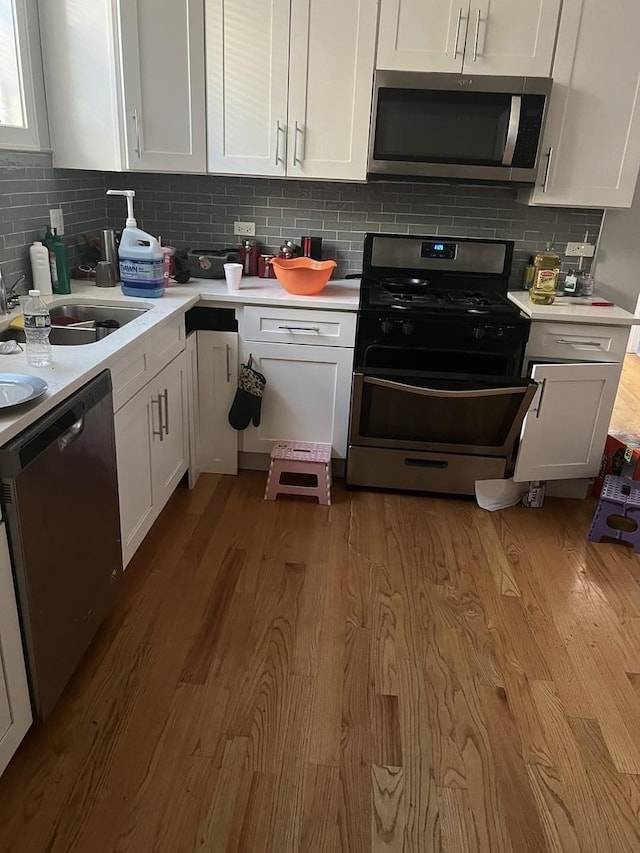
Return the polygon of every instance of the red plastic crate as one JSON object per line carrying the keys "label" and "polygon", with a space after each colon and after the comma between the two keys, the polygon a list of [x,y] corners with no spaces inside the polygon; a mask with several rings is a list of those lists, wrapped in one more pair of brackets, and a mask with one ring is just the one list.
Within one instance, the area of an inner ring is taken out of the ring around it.
{"label": "red plastic crate", "polygon": [[640,480],[640,433],[611,432],[607,437],[600,472],[593,485],[592,496],[598,498],[601,493],[605,476],[609,474],[626,477],[636,480]]}

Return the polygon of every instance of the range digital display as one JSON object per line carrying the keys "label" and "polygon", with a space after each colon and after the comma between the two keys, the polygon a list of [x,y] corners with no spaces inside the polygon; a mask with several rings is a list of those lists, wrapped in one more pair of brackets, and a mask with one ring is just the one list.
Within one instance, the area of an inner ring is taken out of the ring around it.
{"label": "range digital display", "polygon": [[449,242],[430,242],[422,242],[421,253],[421,257],[425,258],[455,260],[457,251],[457,244]]}

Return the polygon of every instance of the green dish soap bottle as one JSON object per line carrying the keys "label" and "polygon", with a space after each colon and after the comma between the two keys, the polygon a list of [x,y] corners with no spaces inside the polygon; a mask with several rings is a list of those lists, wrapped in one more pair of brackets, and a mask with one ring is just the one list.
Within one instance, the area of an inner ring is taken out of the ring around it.
{"label": "green dish soap bottle", "polygon": [[66,247],[62,239],[58,236],[56,228],[47,227],[46,233],[42,242],[49,252],[52,286],[54,294],[71,294],[70,277]]}

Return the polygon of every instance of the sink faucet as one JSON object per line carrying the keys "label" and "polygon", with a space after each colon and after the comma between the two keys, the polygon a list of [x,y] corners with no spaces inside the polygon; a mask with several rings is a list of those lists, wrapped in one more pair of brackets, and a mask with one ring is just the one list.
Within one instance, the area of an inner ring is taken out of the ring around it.
{"label": "sink faucet", "polygon": [[19,295],[15,293],[15,288],[21,284],[26,280],[26,273],[21,273],[12,286],[7,287],[5,281],[2,271],[0,269],[0,314],[7,314],[10,309],[19,306]]}

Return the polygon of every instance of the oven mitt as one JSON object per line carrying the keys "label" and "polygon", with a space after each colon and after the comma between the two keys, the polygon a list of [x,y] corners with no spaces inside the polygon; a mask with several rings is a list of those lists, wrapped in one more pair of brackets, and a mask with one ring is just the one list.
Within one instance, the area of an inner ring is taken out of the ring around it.
{"label": "oven mitt", "polygon": [[254,427],[260,426],[260,411],[266,380],[262,374],[252,369],[250,360],[249,365],[240,365],[238,387],[228,418],[230,425],[237,430],[245,430],[252,420]]}

